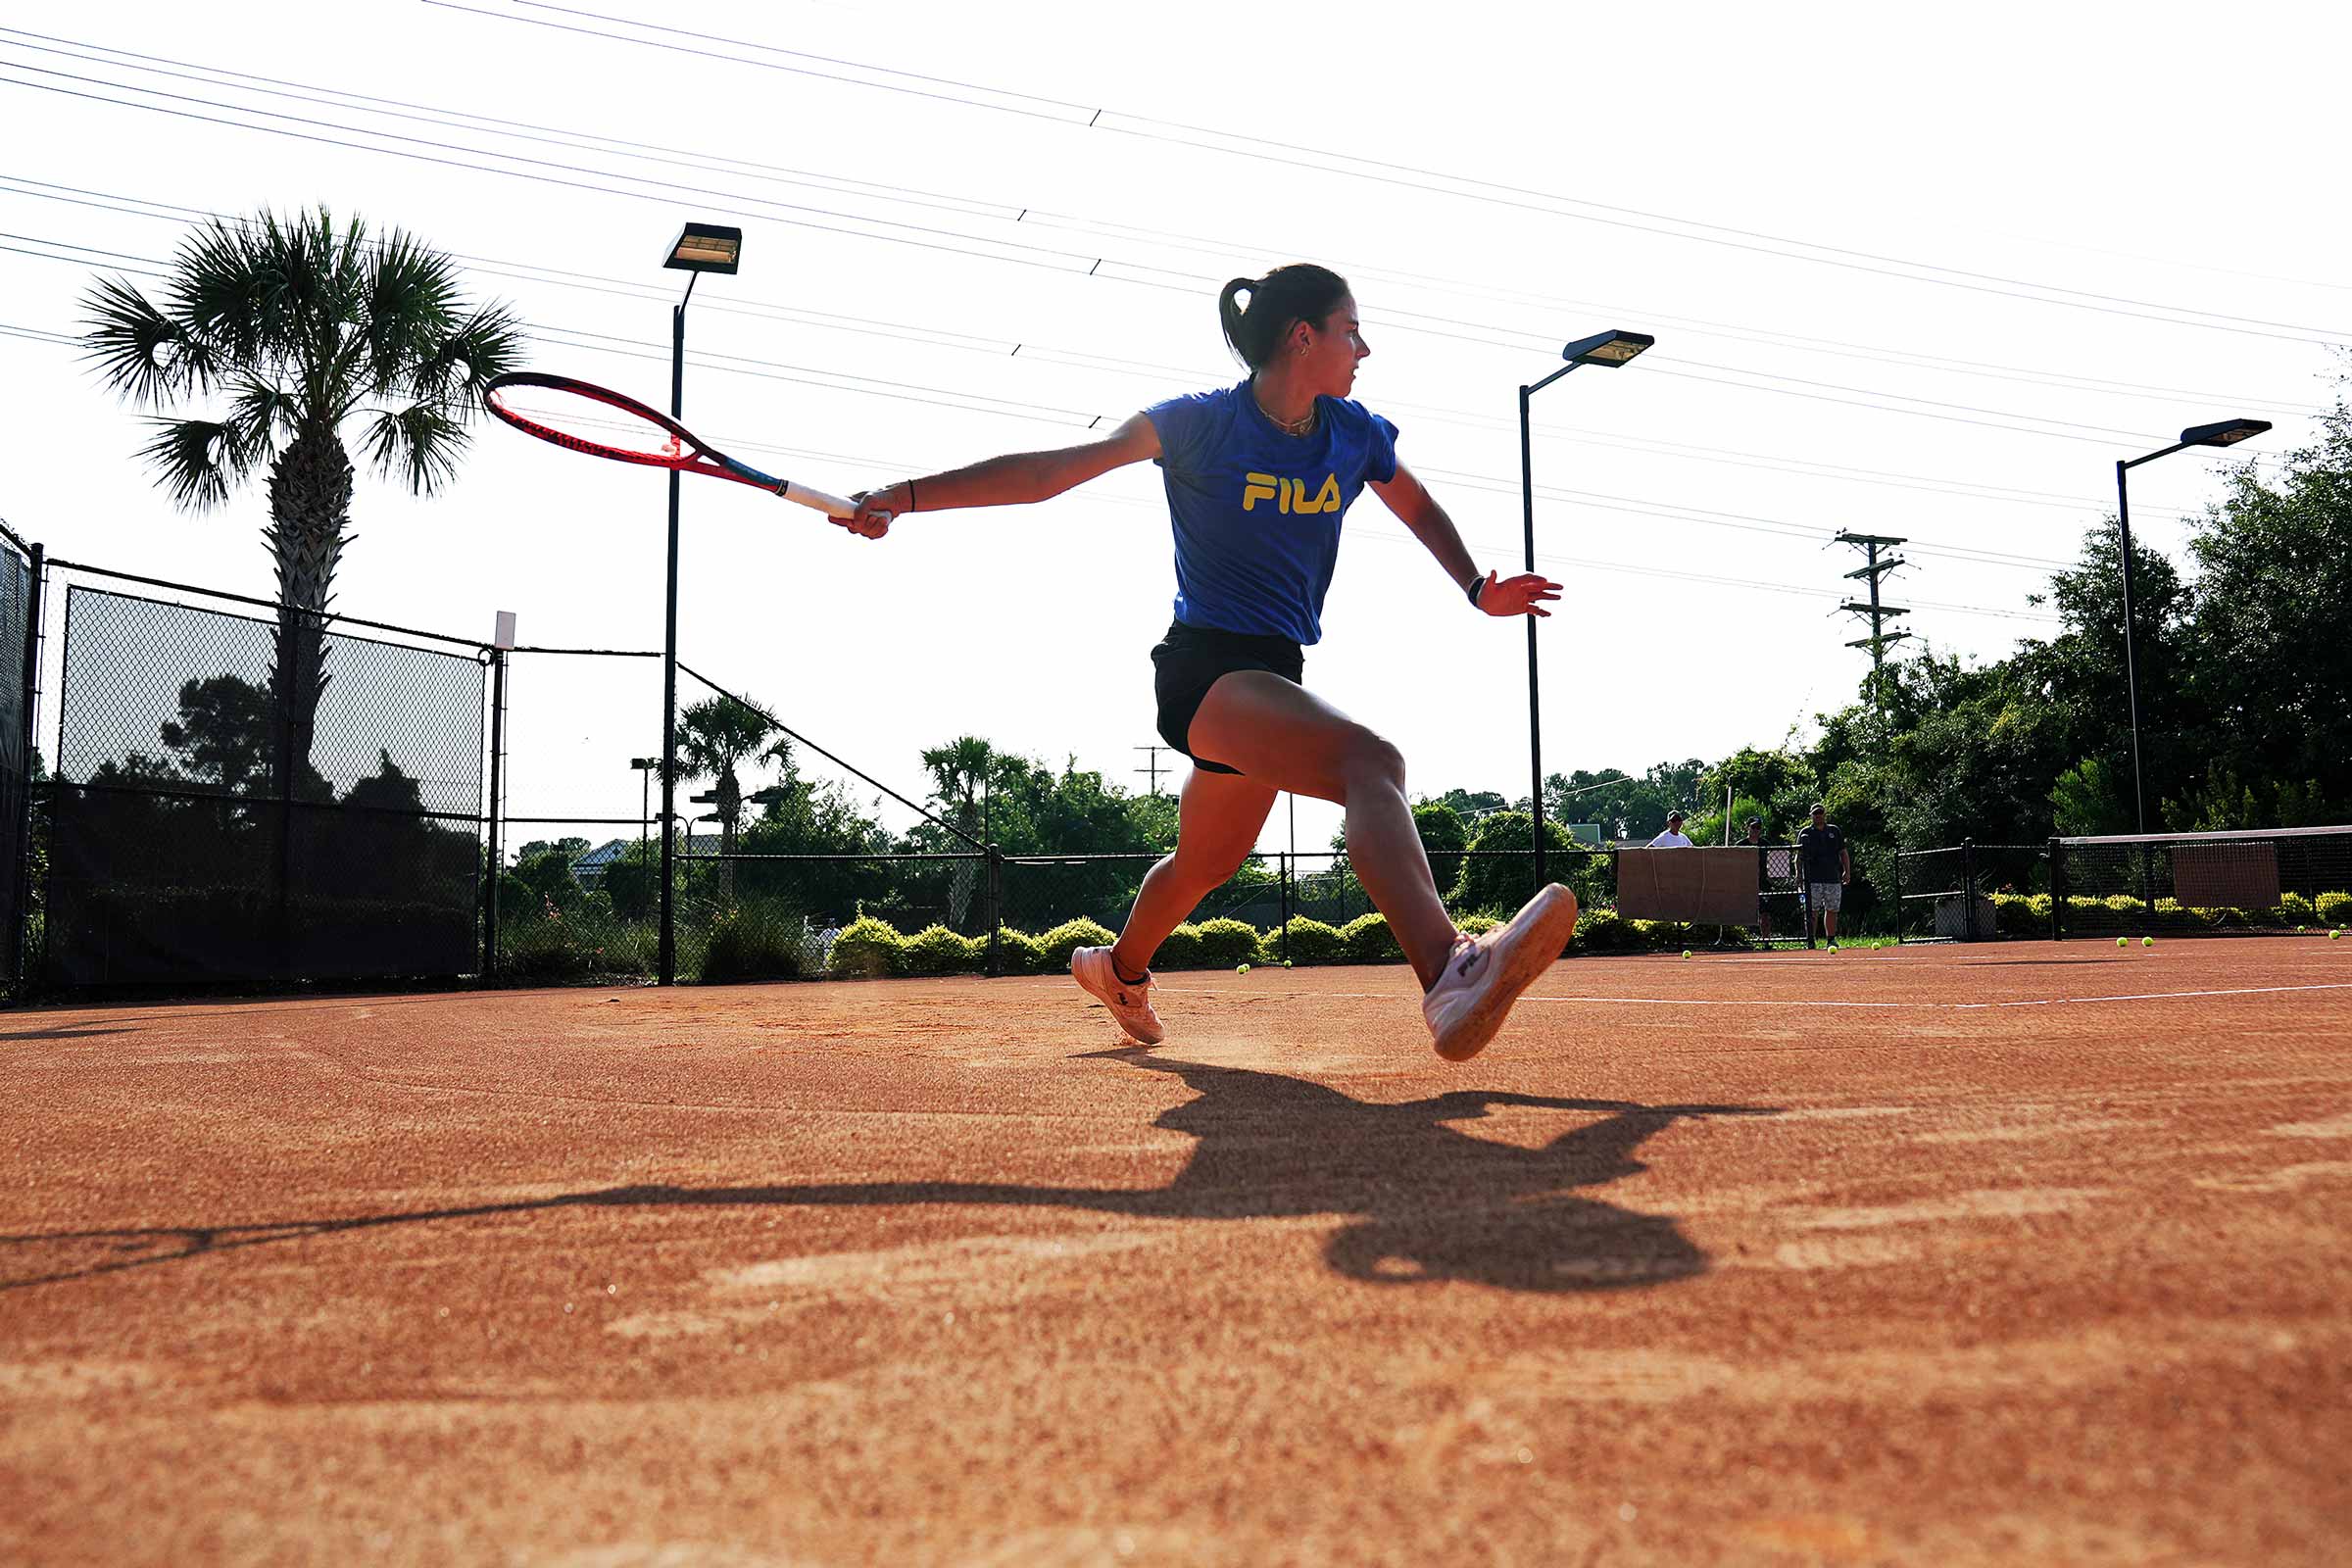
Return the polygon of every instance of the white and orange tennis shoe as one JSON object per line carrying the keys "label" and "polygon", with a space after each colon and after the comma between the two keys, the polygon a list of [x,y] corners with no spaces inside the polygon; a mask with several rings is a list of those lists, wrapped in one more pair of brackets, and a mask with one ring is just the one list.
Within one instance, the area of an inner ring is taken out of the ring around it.
{"label": "white and orange tennis shoe", "polygon": [[1141,985],[1129,985],[1117,974],[1109,947],[1080,947],[1073,950],[1069,971],[1082,988],[1100,1001],[1128,1035],[1144,1045],[1159,1044],[1164,1038],[1164,1031],[1150,1002],[1151,979],[1149,975]]}
{"label": "white and orange tennis shoe", "polygon": [[1459,936],[1437,984],[1426,994],[1423,1008],[1440,1056],[1451,1061],[1465,1061],[1478,1054],[1499,1030],[1515,1000],[1562,954],[1574,930],[1579,907],[1573,892],[1556,882],[1542,889],[1510,922],[1479,937]]}

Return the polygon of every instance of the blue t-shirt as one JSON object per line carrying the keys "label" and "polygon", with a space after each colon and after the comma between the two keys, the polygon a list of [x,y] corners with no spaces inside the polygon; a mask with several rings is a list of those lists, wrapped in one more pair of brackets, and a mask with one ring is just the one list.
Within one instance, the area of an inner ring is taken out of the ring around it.
{"label": "blue t-shirt", "polygon": [[1248,380],[1236,386],[1168,400],[1145,411],[1159,436],[1164,483],[1173,520],[1177,620],[1187,625],[1284,638],[1306,646],[1320,641],[1320,614],[1336,564],[1343,515],[1367,481],[1386,482],[1396,473],[1396,426],[1353,401],[1318,397],[1316,426],[1305,436],[1287,435],[1266,416]]}

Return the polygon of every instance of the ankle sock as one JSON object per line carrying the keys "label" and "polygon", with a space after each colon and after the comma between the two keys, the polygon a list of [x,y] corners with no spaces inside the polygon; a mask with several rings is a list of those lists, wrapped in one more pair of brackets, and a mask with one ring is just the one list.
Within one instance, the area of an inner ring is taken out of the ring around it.
{"label": "ankle sock", "polygon": [[1115,977],[1125,984],[1133,986],[1141,986],[1147,984],[1150,979],[1149,971],[1136,975],[1129,975],[1113,954],[1111,963]]}

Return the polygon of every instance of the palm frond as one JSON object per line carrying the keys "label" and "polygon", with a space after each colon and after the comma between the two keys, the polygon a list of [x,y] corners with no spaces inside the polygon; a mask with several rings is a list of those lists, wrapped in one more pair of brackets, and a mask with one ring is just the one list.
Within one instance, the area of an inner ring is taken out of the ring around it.
{"label": "palm frond", "polygon": [[458,461],[469,443],[469,433],[437,403],[428,401],[398,410],[376,411],[369,419],[361,450],[382,476],[400,476],[414,495],[429,495],[456,475]]}
{"label": "palm frond", "polygon": [[164,314],[133,286],[119,277],[100,280],[84,300],[86,329],[80,339],[108,384],[127,399],[149,407],[160,403],[185,389],[197,366],[188,353],[190,340],[184,328]]}
{"label": "palm frond", "polygon": [[235,461],[230,428],[222,422],[199,419],[154,419],[158,434],[139,454],[158,469],[158,482],[181,509],[203,511],[226,501],[232,479],[241,477],[245,468]]}
{"label": "palm frond", "polygon": [[521,367],[526,342],[520,318],[505,303],[482,305],[438,343],[433,353],[413,370],[410,381],[417,395],[465,405],[460,417],[468,416],[478,405],[481,388],[493,377]]}
{"label": "palm frond", "polygon": [[366,310],[364,328],[369,385],[378,392],[415,385],[429,394],[432,389],[414,381],[421,368],[430,367],[458,325],[461,301],[458,274],[450,259],[403,230],[396,230],[373,246],[364,291]]}
{"label": "palm frond", "polygon": [[292,433],[301,422],[300,402],[280,385],[249,374],[237,383],[227,423],[233,466],[240,475],[270,462],[277,453],[279,435]]}

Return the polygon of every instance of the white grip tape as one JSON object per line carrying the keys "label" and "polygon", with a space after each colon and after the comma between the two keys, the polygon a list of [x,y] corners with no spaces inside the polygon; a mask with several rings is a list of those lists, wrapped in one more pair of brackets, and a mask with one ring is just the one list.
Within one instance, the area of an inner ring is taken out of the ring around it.
{"label": "white grip tape", "polygon": [[857,509],[847,500],[817,489],[792,481],[786,481],[781,492],[783,498],[808,508],[820,511],[838,519],[847,519],[856,514]]}

